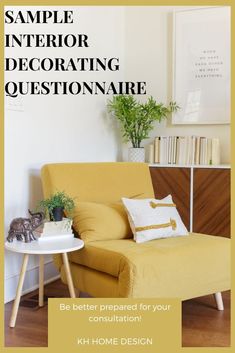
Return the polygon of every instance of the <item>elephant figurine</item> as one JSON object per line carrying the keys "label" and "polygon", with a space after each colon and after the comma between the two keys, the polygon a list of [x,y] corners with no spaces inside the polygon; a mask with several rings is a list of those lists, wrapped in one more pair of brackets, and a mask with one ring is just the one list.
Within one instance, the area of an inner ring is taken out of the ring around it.
{"label": "elephant figurine", "polygon": [[8,234],[7,239],[8,242],[12,242],[15,237],[18,241],[23,241],[26,243],[28,243],[36,239],[33,233],[34,230],[43,223],[45,216],[43,212],[32,213],[29,209],[28,211],[31,217],[29,218],[16,218],[12,220]]}

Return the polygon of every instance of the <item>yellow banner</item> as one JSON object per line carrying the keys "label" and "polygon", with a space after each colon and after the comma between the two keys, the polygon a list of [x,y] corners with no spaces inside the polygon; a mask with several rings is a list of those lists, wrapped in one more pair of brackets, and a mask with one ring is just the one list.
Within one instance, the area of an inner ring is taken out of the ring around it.
{"label": "yellow banner", "polygon": [[114,352],[123,353],[136,353],[176,352],[181,348],[181,302],[176,299],[129,299],[123,298],[109,299],[105,298],[99,299],[88,298],[80,299],[62,299],[57,299],[49,300],[49,338],[48,347],[54,351],[55,348],[63,352],[110,353]]}

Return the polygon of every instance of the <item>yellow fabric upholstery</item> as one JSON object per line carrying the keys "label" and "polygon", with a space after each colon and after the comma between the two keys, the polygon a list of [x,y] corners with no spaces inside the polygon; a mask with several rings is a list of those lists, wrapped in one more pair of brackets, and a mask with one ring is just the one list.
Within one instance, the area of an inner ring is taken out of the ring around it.
{"label": "yellow fabric upholstery", "polygon": [[73,221],[73,226],[75,230],[79,233],[81,239],[85,241],[85,242],[97,240],[120,239],[131,238],[133,236],[124,207],[121,203],[105,204],[86,202],[76,202],[76,210],[74,214]]}
{"label": "yellow fabric upholstery", "polygon": [[[230,288],[230,239],[197,234],[193,234],[189,236],[155,240],[140,244],[135,243],[132,239],[112,239],[108,238],[118,236],[109,224],[110,231],[105,241],[104,236],[105,226],[101,225],[101,235],[97,237],[103,240],[93,240],[96,238],[87,238],[84,249],[69,254],[72,275],[75,286],[95,297],[178,297],[182,300],[226,290]],[[53,164],[44,166],[42,170],[42,177],[43,187],[45,198],[57,190],[63,190],[70,195],[77,198],[78,203],[83,202],[94,202],[106,204],[119,202],[122,197],[131,198],[135,197],[146,198],[153,198],[154,196],[148,165],[137,163],[70,163],[66,164]],[[60,271],[62,280],[66,283],[66,278],[61,257],[57,255],[54,259],[56,266]],[[105,207],[102,207],[102,213]]]}
{"label": "yellow fabric upholstery", "polygon": [[[123,196],[130,198],[136,197],[143,198],[154,197],[154,193],[148,165],[143,163],[106,162],[104,163],[61,163],[49,164],[42,166],[41,175],[44,197],[47,198],[53,193],[59,190],[63,190],[72,197],[76,198],[77,202],[86,201],[102,203],[112,203],[119,202]],[[62,263],[61,255],[53,255],[54,265],[61,271]]]}
{"label": "yellow fabric upholstery", "polygon": [[143,198],[154,197],[154,193],[150,175],[148,165],[143,163],[123,163],[125,162],[115,163],[71,163],[53,164],[45,165],[41,171],[44,195],[46,197],[58,190],[62,190],[79,201],[106,203],[118,202],[123,197],[132,198],[139,195]]}
{"label": "yellow fabric upholstery", "polygon": [[[230,283],[230,242],[225,238],[192,233],[188,236],[154,240],[145,243],[139,244],[130,239],[125,240],[97,241],[86,244],[85,248],[80,251],[74,252],[69,254],[70,262],[78,264],[96,271],[108,274],[112,277],[115,277],[119,283],[118,292],[118,297],[178,297],[182,299],[186,299],[219,291],[223,291],[229,289]],[[94,292],[98,282],[93,282],[90,286],[90,293]],[[223,261],[217,261],[220,257]]]}
{"label": "yellow fabric upholstery", "polygon": [[[98,271],[93,270],[89,268],[83,266],[79,266],[71,262],[70,265],[74,286],[83,292],[89,293],[91,296],[99,298],[99,297],[108,298],[114,298],[119,297],[119,283],[118,279],[105,273]],[[64,265],[62,265],[61,270],[61,278],[64,283],[67,283],[65,272]]]}

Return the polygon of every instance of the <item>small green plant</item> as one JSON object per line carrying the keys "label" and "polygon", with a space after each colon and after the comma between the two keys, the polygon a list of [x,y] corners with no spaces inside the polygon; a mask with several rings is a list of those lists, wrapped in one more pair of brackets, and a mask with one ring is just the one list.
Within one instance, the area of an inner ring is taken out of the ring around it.
{"label": "small green plant", "polygon": [[48,218],[54,219],[53,212],[54,208],[62,208],[69,216],[75,207],[75,203],[73,198],[69,197],[64,191],[59,191],[53,194],[48,198],[40,201],[37,208],[43,209],[45,213],[46,212],[49,217]]}
{"label": "small green plant", "polygon": [[134,96],[130,95],[119,95],[114,97],[108,101],[108,108],[109,112],[113,113],[120,123],[121,124],[122,134],[125,142],[131,142],[133,147],[137,148],[141,147],[141,142],[149,137],[149,133],[153,128],[156,121],[160,122],[161,120],[166,119],[169,114],[178,110],[179,106],[174,102],[170,102],[168,107],[163,105],[163,103],[157,103],[152,97],[148,98],[147,103],[141,103],[136,100]]}

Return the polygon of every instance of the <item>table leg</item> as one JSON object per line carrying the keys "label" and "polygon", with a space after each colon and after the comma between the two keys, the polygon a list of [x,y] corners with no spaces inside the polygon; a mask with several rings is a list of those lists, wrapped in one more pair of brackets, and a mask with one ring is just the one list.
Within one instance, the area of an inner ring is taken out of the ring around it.
{"label": "table leg", "polygon": [[222,310],[223,311],[224,309],[223,300],[221,292],[216,292],[218,293],[214,293],[214,297],[216,301],[217,307],[218,310]]}
{"label": "table leg", "polygon": [[39,305],[41,308],[44,304],[44,257],[45,256],[41,255],[39,257]]}
{"label": "table leg", "polygon": [[28,262],[29,256],[28,254],[24,254],[23,262],[22,264],[21,271],[17,288],[16,296],[14,302],[12,310],[12,312],[9,325],[11,327],[15,327],[15,324],[17,316],[22,290],[23,285],[26,271]]}
{"label": "table leg", "polygon": [[70,294],[71,298],[75,298],[76,297],[73,283],[70,269],[67,253],[62,253],[63,261],[65,269],[66,276],[68,284]]}

